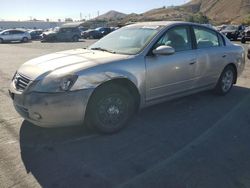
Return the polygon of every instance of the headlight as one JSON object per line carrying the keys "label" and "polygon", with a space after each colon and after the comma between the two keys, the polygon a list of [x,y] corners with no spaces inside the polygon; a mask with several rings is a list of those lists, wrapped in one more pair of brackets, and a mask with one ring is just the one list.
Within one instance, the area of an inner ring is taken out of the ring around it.
{"label": "headlight", "polygon": [[67,91],[70,90],[70,89],[73,85],[77,79],[77,76],[76,75],[72,75],[70,76],[69,76],[62,78],[60,85],[60,89],[63,91]]}
{"label": "headlight", "polygon": [[33,89],[33,91],[44,92],[62,92],[69,91],[74,84],[78,77],[79,76],[72,74],[74,75],[67,75],[59,77],[56,75],[52,74],[47,76],[46,77],[38,82]]}

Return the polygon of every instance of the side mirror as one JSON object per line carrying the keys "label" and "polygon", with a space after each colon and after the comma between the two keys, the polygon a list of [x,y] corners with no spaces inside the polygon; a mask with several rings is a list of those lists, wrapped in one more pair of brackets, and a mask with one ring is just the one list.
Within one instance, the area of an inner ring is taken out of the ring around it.
{"label": "side mirror", "polygon": [[160,46],[153,50],[153,54],[158,55],[171,55],[175,53],[175,49],[170,46],[163,45],[161,46]]}

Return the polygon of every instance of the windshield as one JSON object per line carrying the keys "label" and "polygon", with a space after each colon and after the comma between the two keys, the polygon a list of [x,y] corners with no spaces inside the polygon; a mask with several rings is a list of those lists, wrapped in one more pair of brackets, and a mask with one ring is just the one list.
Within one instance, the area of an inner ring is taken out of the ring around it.
{"label": "windshield", "polygon": [[60,29],[60,27],[56,27],[51,31],[58,32]]}
{"label": "windshield", "polygon": [[133,55],[137,54],[142,51],[145,47],[159,31],[160,27],[159,26],[155,27],[151,27],[136,26],[132,27],[127,27],[117,30],[98,41],[94,44],[89,47],[89,49],[101,50],[109,51],[114,53],[125,54]]}

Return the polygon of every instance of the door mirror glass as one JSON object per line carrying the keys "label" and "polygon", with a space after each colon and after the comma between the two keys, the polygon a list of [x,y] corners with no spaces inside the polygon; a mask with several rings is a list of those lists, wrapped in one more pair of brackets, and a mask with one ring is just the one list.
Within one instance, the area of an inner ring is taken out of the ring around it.
{"label": "door mirror glass", "polygon": [[170,46],[163,45],[161,46],[160,46],[153,50],[153,54],[158,55],[171,55],[175,53],[175,49]]}

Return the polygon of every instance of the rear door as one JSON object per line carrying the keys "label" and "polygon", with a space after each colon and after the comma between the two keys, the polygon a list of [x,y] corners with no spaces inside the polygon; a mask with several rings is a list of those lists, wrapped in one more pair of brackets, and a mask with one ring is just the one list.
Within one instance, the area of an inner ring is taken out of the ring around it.
{"label": "rear door", "polygon": [[72,28],[61,28],[58,34],[57,38],[61,41],[71,40],[72,38]]}
{"label": "rear door", "polygon": [[196,74],[197,79],[195,84],[194,87],[201,87],[216,83],[225,65],[227,56],[223,38],[217,32],[212,30],[208,28],[197,26],[193,26],[197,49],[196,51],[197,53],[197,69]]}
{"label": "rear door", "polygon": [[17,30],[13,30],[10,32],[12,36],[12,40],[15,41],[20,40],[19,34],[20,35],[18,31]]}
{"label": "rear door", "polygon": [[21,40],[25,37],[24,33],[26,32],[16,30],[14,36],[15,40]]}

